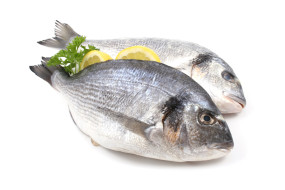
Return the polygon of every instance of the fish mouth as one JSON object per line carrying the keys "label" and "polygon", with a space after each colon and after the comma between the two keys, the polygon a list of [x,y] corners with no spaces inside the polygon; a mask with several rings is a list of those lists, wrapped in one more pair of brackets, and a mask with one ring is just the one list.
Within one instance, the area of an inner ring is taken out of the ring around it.
{"label": "fish mouth", "polygon": [[246,101],[244,97],[239,97],[232,94],[228,93],[224,91],[223,90],[223,94],[229,101],[237,103],[243,108],[245,107],[246,103]]}
{"label": "fish mouth", "polygon": [[227,152],[232,150],[234,146],[234,145],[233,141],[229,141],[229,142],[218,143],[214,143],[209,146],[208,147],[208,148],[213,149],[215,149],[223,152]]}

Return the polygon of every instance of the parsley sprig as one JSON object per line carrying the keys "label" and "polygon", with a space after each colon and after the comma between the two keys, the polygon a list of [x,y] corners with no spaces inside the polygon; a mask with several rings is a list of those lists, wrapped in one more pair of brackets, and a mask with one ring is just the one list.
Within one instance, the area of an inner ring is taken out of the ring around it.
{"label": "parsley sprig", "polygon": [[65,71],[71,75],[72,75],[78,72],[79,70],[80,63],[82,62],[83,58],[89,51],[94,50],[99,50],[99,49],[89,44],[87,49],[85,46],[81,45],[86,39],[86,37],[82,36],[76,36],[71,43],[70,42],[66,48],[67,49],[60,50],[58,53],[51,57],[47,64],[49,66],[55,66],[59,65],[63,67]]}

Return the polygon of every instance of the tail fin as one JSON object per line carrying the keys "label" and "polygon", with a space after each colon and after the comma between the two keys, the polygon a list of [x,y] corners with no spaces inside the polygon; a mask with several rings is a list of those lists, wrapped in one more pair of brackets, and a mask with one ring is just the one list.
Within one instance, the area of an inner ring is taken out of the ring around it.
{"label": "tail fin", "polygon": [[51,85],[52,85],[51,78],[52,74],[57,70],[61,70],[63,69],[59,66],[47,66],[47,61],[51,58],[42,57],[42,61],[40,62],[43,64],[39,65],[31,66],[29,67],[32,72],[33,72],[38,76],[47,82]]}
{"label": "tail fin", "polygon": [[62,23],[58,21],[56,21],[55,24],[55,37],[48,39],[40,41],[38,43],[45,46],[49,47],[58,48],[62,49],[66,47],[66,46],[71,40],[73,38],[80,35],[75,32],[68,24]]}

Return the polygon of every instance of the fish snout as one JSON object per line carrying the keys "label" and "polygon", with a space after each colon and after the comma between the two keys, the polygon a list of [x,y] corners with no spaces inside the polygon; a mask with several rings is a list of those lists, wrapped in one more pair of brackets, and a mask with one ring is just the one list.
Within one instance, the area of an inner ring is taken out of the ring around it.
{"label": "fish snout", "polygon": [[243,94],[237,95],[236,95],[223,91],[223,95],[231,102],[234,104],[239,104],[237,105],[241,106],[242,110],[246,105],[246,100]]}
{"label": "fish snout", "polygon": [[234,146],[234,142],[230,131],[226,122],[224,121],[220,121],[221,124],[224,129],[225,130],[220,131],[219,138],[217,138],[213,139],[211,143],[208,144],[208,148],[210,149],[214,149],[223,151],[227,151],[231,150]]}

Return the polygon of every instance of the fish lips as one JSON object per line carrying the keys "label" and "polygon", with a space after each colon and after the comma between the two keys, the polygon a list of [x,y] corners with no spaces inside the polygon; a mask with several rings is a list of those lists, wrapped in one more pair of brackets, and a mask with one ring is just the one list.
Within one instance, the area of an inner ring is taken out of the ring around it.
{"label": "fish lips", "polygon": [[213,149],[218,150],[224,152],[228,152],[232,150],[234,146],[234,142],[232,141],[226,141],[228,142],[218,143],[213,143],[209,145],[208,146],[209,149]]}
{"label": "fish lips", "polygon": [[223,90],[223,95],[231,101],[237,103],[243,108],[246,106],[246,101],[244,97],[239,97],[237,96],[224,91]]}

